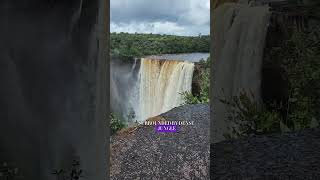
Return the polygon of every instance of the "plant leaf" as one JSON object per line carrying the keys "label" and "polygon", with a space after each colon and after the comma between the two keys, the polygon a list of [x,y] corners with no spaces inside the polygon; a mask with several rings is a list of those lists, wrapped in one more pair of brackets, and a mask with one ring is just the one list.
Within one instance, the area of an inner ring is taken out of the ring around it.
{"label": "plant leaf", "polygon": [[291,131],[288,127],[288,125],[287,127],[284,123],[283,124],[281,120],[280,123],[280,128],[282,133],[290,132]]}

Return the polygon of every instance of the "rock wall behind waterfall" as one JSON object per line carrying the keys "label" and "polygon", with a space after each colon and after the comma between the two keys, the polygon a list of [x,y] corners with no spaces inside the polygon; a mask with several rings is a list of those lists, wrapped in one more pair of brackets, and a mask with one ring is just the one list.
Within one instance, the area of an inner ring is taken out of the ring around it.
{"label": "rock wall behind waterfall", "polygon": [[139,121],[143,121],[149,117],[153,116],[158,115],[180,105],[183,103],[183,99],[180,93],[187,91],[191,92],[191,87],[194,67],[193,63],[182,61],[167,60],[147,59],[142,58],[140,67],[139,76],[140,80],[139,81],[139,109],[136,110]]}
{"label": "rock wall behind waterfall", "polygon": [[211,124],[211,142],[217,142],[223,140],[224,138],[223,134],[229,132],[228,128],[231,124],[227,122],[227,118],[229,110],[227,106],[219,101],[218,98],[227,99],[234,95],[238,95],[241,90],[248,92],[252,92],[256,101],[260,101],[261,68],[266,35],[270,15],[269,8],[265,6],[257,7],[250,7],[246,5],[231,3],[226,3],[213,10],[213,46],[212,44],[213,65],[214,70],[212,87],[213,99],[212,103],[213,109],[213,121]]}

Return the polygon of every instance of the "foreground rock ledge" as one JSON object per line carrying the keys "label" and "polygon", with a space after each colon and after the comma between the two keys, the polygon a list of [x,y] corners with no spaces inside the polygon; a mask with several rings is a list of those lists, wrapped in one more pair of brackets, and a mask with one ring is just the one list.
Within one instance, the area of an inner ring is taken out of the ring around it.
{"label": "foreground rock ledge", "polygon": [[209,105],[200,104],[198,105],[188,105],[175,108],[159,116],[168,121],[194,121],[194,126],[182,126],[178,133],[159,133],[155,132],[154,126],[141,126],[129,128],[120,132],[111,139],[111,172],[110,170],[111,179],[171,179],[209,179],[209,153],[210,147],[209,142],[209,123],[210,119],[209,112]]}
{"label": "foreground rock ledge", "polygon": [[304,131],[282,135],[277,135],[259,136],[225,141],[211,145],[211,170],[210,175],[211,179],[320,179],[320,129],[310,129]]}

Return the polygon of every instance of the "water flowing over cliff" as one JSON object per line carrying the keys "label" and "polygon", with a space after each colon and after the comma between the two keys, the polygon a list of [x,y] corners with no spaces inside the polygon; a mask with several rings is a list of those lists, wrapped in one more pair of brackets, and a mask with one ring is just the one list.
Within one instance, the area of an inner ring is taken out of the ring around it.
{"label": "water flowing over cliff", "polygon": [[229,107],[222,103],[219,99],[227,99],[233,96],[238,96],[240,91],[252,92],[256,101],[260,101],[261,69],[266,36],[270,15],[269,9],[267,6],[251,7],[247,5],[232,3],[225,3],[214,10],[213,21],[213,45],[212,47],[214,68],[213,81],[213,91],[214,97],[212,107],[213,105],[213,123],[211,123],[211,141],[216,142],[223,140],[224,138],[223,134],[228,132],[228,128],[230,125],[227,121],[228,111]]}
{"label": "water flowing over cliff", "polygon": [[158,115],[182,104],[183,100],[181,93],[187,91],[191,91],[192,77],[193,76],[194,64],[186,61],[164,60],[148,59],[142,58],[141,63],[139,75],[139,105],[138,118],[140,121],[152,116]]}
{"label": "water flowing over cliff", "polygon": [[133,108],[137,103],[137,97],[136,92],[137,88],[135,88],[137,84],[137,78],[139,70],[139,61],[136,59],[130,59],[129,62],[117,58],[113,58],[110,64],[111,68],[110,69],[110,87],[111,95],[110,99],[111,107],[112,112],[114,112],[119,115],[124,119],[126,119],[128,115]]}
{"label": "water flowing over cliff", "polygon": [[115,57],[112,58],[110,71],[111,71],[110,81],[111,85],[110,87],[111,95],[110,99],[111,107],[111,111],[122,117],[129,125],[136,122],[143,123],[147,118],[158,115],[183,104],[183,93],[187,91],[191,92],[193,87],[195,63],[203,59],[207,59],[209,57],[209,53],[188,53],[184,54],[167,54],[148,56],[138,59],[123,59]]}

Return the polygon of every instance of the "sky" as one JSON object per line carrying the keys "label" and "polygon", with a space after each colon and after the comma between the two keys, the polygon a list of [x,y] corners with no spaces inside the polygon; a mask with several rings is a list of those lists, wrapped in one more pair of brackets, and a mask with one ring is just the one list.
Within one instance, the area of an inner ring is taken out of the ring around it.
{"label": "sky", "polygon": [[110,18],[110,31],[113,32],[145,33],[177,35],[184,36],[196,36],[200,34],[204,35],[208,35],[210,31],[210,0],[110,0]]}

